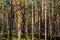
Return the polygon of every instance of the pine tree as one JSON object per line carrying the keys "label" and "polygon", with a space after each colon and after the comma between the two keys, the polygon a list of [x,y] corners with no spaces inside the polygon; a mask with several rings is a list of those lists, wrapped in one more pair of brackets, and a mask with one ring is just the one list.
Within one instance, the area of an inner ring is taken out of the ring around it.
{"label": "pine tree", "polygon": [[44,1],[45,7],[44,6],[45,10],[44,13],[45,11],[45,40],[47,40],[47,6],[46,2],[47,4],[46,0],[44,0],[45,2]]}
{"label": "pine tree", "polygon": [[28,13],[27,15],[28,7],[28,0],[25,0],[26,7],[25,5],[26,11],[26,26],[25,29],[26,27],[25,31],[27,35],[28,29]]}
{"label": "pine tree", "polygon": [[1,27],[2,31],[1,32],[3,38],[2,39],[2,40],[6,38],[3,37],[4,35],[4,25],[3,27],[4,23],[3,21],[4,15],[4,5],[2,1],[2,6],[1,4],[2,8],[2,11],[1,9],[2,13],[2,29]]}
{"label": "pine tree", "polygon": [[14,9],[13,4],[13,0],[10,0],[11,8],[10,19],[10,39],[8,40],[12,40],[12,33],[13,21],[14,18],[13,7]]}
{"label": "pine tree", "polygon": [[51,15],[51,0],[49,0],[49,23],[50,33],[49,31],[50,35],[50,40],[52,40],[52,29],[53,25],[52,27]]}
{"label": "pine tree", "polygon": [[34,7],[33,3],[34,5],[34,0],[32,0],[32,40],[34,40],[34,12],[33,5]]}
{"label": "pine tree", "polygon": [[20,24],[21,26],[21,21],[20,10],[20,0],[17,0],[17,6],[18,4],[17,9],[18,7],[17,16],[17,21],[18,33],[18,40],[21,40],[21,28]]}
{"label": "pine tree", "polygon": [[40,6],[40,0],[38,0],[38,27],[39,39],[40,40],[40,29],[41,29],[40,24],[40,20],[41,10],[41,6],[40,8],[41,4]]}
{"label": "pine tree", "polygon": [[57,28],[57,32],[59,35],[59,18],[58,7],[58,1],[60,0],[56,0],[56,15],[57,13],[56,18]]}

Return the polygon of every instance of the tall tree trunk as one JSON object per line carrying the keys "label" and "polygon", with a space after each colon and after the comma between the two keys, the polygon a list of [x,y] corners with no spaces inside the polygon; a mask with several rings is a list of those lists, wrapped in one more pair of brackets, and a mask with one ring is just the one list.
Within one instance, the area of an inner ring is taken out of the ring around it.
{"label": "tall tree trunk", "polygon": [[13,21],[14,18],[14,16],[13,9],[14,9],[13,4],[13,0],[10,0],[11,8],[10,19],[10,40],[12,40],[12,31],[13,23],[14,19]]}
{"label": "tall tree trunk", "polygon": [[40,15],[41,11],[40,13],[41,10],[41,6],[40,8],[41,4],[40,6],[40,0],[38,0],[38,27],[39,39],[40,40]]}
{"label": "tall tree trunk", "polygon": [[12,40],[12,28],[14,25],[13,26],[14,22],[14,15],[15,17],[14,9],[15,5],[16,7],[15,2],[17,0],[10,0],[11,8],[10,19],[10,40]]}
{"label": "tall tree trunk", "polygon": [[33,3],[34,5],[34,0],[32,0],[32,40],[34,40],[34,10],[33,5],[34,7]]}
{"label": "tall tree trunk", "polygon": [[22,21],[23,33],[25,36],[26,32],[25,34],[25,27],[26,29],[25,25],[26,26],[25,22],[26,24],[25,14],[26,10],[25,12],[25,0],[22,0]]}
{"label": "tall tree trunk", "polygon": [[17,27],[18,33],[18,40],[21,40],[21,29],[20,24],[21,26],[21,21],[20,10],[20,0],[17,0],[17,6],[18,4],[17,9],[18,7],[17,16],[17,25],[18,29]]}
{"label": "tall tree trunk", "polygon": [[42,21],[44,17],[44,0],[42,0]]}
{"label": "tall tree trunk", "polygon": [[34,10],[35,8],[34,12],[35,10],[34,14],[35,12],[34,17],[34,21],[35,25],[34,23],[35,29],[35,33],[36,31],[36,18],[37,14],[36,16],[37,10],[36,11],[37,7],[37,2],[36,1],[38,0],[35,0],[34,3]]}
{"label": "tall tree trunk", "polygon": [[[44,16],[45,17],[44,13],[45,9],[44,11],[45,7],[44,9],[44,2],[46,1],[42,0],[41,0],[42,2],[42,13],[41,11],[42,15],[41,13],[42,17],[42,21],[41,19],[42,22],[41,23],[42,27],[41,28],[43,27],[44,28],[43,26],[44,26],[44,18],[45,20]],[[43,32],[42,32],[43,34],[45,33]],[[43,24],[43,25],[42,25],[42,24]]]}
{"label": "tall tree trunk", "polygon": [[49,23],[50,33],[49,31],[50,35],[50,40],[52,40],[52,29],[53,25],[52,27],[51,16],[51,1],[49,0],[50,1],[49,4]]}
{"label": "tall tree trunk", "polygon": [[[2,5],[2,31],[1,32],[2,36],[4,36],[3,31],[4,30],[3,23],[4,25],[3,20],[4,16],[3,11],[4,13],[4,8],[3,1],[1,7]],[[3,40],[3,38],[1,39]]]}
{"label": "tall tree trunk", "polygon": [[44,1],[45,7],[45,12],[44,10],[45,14],[45,40],[47,40],[47,7],[46,0],[44,0],[45,2]]}
{"label": "tall tree trunk", "polygon": [[[7,36],[8,37],[7,33],[8,35],[8,13],[6,11],[6,24],[7,28],[6,26],[7,32],[6,34]],[[5,9],[8,10],[8,8]],[[9,38],[5,39],[8,40],[8,39]]]}
{"label": "tall tree trunk", "polygon": [[55,8],[55,1],[57,0],[51,0],[51,11],[52,15],[51,13],[52,17],[52,23],[53,29],[54,27],[52,34],[54,35],[52,35],[54,39],[55,40],[56,40],[55,36],[56,38],[56,21],[55,20],[57,19],[53,20],[56,16],[53,15],[57,15],[53,13],[56,13]]}
{"label": "tall tree trunk", "polygon": [[[55,10],[54,6],[55,8],[55,0],[51,0],[51,7],[52,19],[52,25],[54,28],[53,32],[54,30],[52,37],[53,35],[54,40],[56,40],[55,36],[56,38],[56,29],[55,31],[56,27],[56,21],[55,20],[57,19],[53,20],[56,16],[53,16],[56,14],[53,14],[57,12],[53,10]],[[54,23],[54,24],[53,25],[53,23]]]}
{"label": "tall tree trunk", "polygon": [[16,7],[17,9],[16,5],[17,6],[16,4],[17,0],[13,0],[13,2],[14,10],[13,8],[14,14],[14,19],[13,28],[15,29],[12,29],[16,31],[16,35],[18,36],[18,32],[17,27],[18,29],[17,24],[17,16],[16,9],[17,11]]}
{"label": "tall tree trunk", "polygon": [[57,13],[56,18],[57,28],[57,32],[59,35],[59,18],[58,7],[58,0],[56,0],[56,15]]}
{"label": "tall tree trunk", "polygon": [[29,0],[25,0],[25,4],[26,4],[25,8],[27,9],[26,12],[26,26],[25,29],[26,27],[25,31],[27,35],[28,25],[28,13],[27,15],[28,7],[28,2],[27,1]]}

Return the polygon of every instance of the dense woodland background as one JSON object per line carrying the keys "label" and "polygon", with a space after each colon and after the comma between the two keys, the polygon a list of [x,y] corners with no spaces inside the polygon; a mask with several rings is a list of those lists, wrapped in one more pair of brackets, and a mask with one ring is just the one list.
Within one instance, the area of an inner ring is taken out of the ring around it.
{"label": "dense woodland background", "polygon": [[0,0],[0,40],[60,40],[60,0]]}

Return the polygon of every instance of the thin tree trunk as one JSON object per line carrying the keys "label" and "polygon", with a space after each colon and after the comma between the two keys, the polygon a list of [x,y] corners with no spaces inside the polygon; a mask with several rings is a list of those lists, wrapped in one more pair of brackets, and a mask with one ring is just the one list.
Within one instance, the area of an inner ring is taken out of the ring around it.
{"label": "thin tree trunk", "polygon": [[[6,10],[6,24],[7,28],[6,26],[7,31],[6,35],[7,35],[7,37],[6,40],[8,40],[8,37],[7,33],[8,35],[8,14]],[[8,8],[5,9],[8,10]]]}
{"label": "thin tree trunk", "polygon": [[14,15],[15,17],[14,13],[15,1],[17,0],[10,0],[11,8],[10,19],[10,40],[12,40],[12,28],[14,25],[13,26],[14,22]]}
{"label": "thin tree trunk", "polygon": [[[44,26],[44,18],[45,20],[44,16],[45,17],[44,13],[45,9],[44,11],[45,7],[44,9],[44,2],[46,1],[42,0],[41,0],[42,2],[42,13],[41,11],[42,15],[41,13],[42,17],[42,18],[41,22],[42,20],[41,25],[43,24]],[[43,34],[45,33],[43,32],[42,32]],[[42,25],[42,27],[43,27],[43,26]]]}
{"label": "thin tree trunk", "polygon": [[28,31],[28,14],[26,17],[26,35]]}
{"label": "thin tree trunk", "polygon": [[[3,15],[4,9],[3,11],[4,7],[3,2],[2,3],[2,28],[3,30],[1,32],[2,36],[5,34],[3,34],[4,26],[3,28],[3,23],[4,13]],[[3,38],[1,39],[3,40]]]}
{"label": "thin tree trunk", "polygon": [[50,34],[50,40],[52,40],[52,27],[51,16],[51,1],[49,0],[50,1],[49,6],[49,22]]}
{"label": "thin tree trunk", "polygon": [[16,9],[17,11],[16,7],[17,9],[16,5],[17,6],[16,4],[17,0],[13,0],[13,2],[14,10],[13,8],[14,14],[14,19],[13,28],[16,28],[14,29],[16,32],[17,38],[18,36],[18,32],[17,21],[17,16]]}
{"label": "thin tree trunk", "polygon": [[17,0],[17,6],[18,4],[17,8],[18,6],[17,17],[17,24],[18,30],[17,28],[18,32],[18,40],[21,40],[21,29],[20,24],[21,26],[21,21],[20,10],[20,0]]}
{"label": "thin tree trunk", "polygon": [[40,11],[41,9],[40,4],[40,0],[38,0],[38,26],[39,36],[39,40],[40,40]]}
{"label": "thin tree trunk", "polygon": [[34,12],[33,5],[34,7],[33,3],[34,5],[34,0],[32,0],[32,40],[34,40]]}
{"label": "thin tree trunk", "polygon": [[46,0],[45,0],[44,4],[45,2],[45,40],[47,40],[47,9]]}
{"label": "thin tree trunk", "polygon": [[[27,11],[29,10],[26,10],[26,25],[25,29],[26,27],[25,31],[27,35],[27,31],[28,29],[27,30],[28,26],[28,16]],[[28,9],[27,6],[28,8],[28,4],[27,0],[25,0],[25,4],[26,4],[25,8]]]}
{"label": "thin tree trunk", "polygon": [[13,21],[14,18],[13,7],[14,9],[13,4],[13,0],[10,0],[11,8],[10,19],[10,40],[12,40],[12,33]]}
{"label": "thin tree trunk", "polygon": [[42,0],[42,21],[44,17],[44,0]]}
{"label": "thin tree trunk", "polygon": [[25,25],[26,21],[25,16],[26,12],[25,14],[26,10],[25,12],[25,0],[22,0],[22,8],[23,6],[22,13],[23,11],[22,16],[22,22],[23,26],[22,24],[23,29],[23,33],[25,36],[26,32],[25,33],[26,29],[25,31],[26,27],[26,23]]}
{"label": "thin tree trunk", "polygon": [[[52,26],[54,27],[53,31],[55,32],[51,32],[54,34],[52,35],[54,39],[55,40],[57,39],[55,38],[56,36],[56,21],[53,20],[55,16],[54,17],[55,14],[53,13],[56,13],[54,6],[55,8],[55,0],[51,0],[51,7],[52,19]],[[53,25],[53,23],[54,23],[54,24]]]}
{"label": "thin tree trunk", "polygon": [[57,32],[59,35],[59,19],[58,8],[58,0],[56,0],[56,10],[57,16],[56,14],[57,18],[56,20],[57,24]]}

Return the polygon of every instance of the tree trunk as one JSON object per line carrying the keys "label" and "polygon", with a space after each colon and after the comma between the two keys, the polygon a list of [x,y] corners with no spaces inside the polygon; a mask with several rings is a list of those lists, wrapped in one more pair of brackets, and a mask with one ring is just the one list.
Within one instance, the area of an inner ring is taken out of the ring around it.
{"label": "tree trunk", "polygon": [[28,31],[28,14],[26,17],[26,35]]}
{"label": "tree trunk", "polygon": [[34,7],[33,3],[34,5],[34,0],[32,0],[32,40],[34,40],[34,12],[33,5]]}
{"label": "tree trunk", "polygon": [[[27,31],[28,29],[27,30],[28,26],[28,16],[27,11],[29,10],[26,10],[26,25],[25,29],[26,27],[25,31],[27,35]],[[27,0],[25,0],[25,4],[26,4],[25,8],[28,9],[28,4]]]}
{"label": "tree trunk", "polygon": [[44,17],[44,0],[42,0],[42,21]]}
{"label": "tree trunk", "polygon": [[40,0],[38,0],[38,27],[39,39],[40,40],[40,15],[41,11],[40,13],[41,9],[40,4]]}
{"label": "tree trunk", "polygon": [[45,3],[45,40],[47,40],[47,7],[46,0],[45,0],[44,5]]}
{"label": "tree trunk", "polygon": [[[2,13],[2,25],[1,30],[2,28],[1,33],[3,37],[4,35],[4,31],[3,33],[4,28],[3,24],[4,26],[3,20],[4,16],[3,11],[4,13],[4,6],[2,1],[2,6],[1,4],[2,8],[2,11],[1,9]],[[3,38],[1,39],[3,40]]]}
{"label": "tree trunk", "polygon": [[58,7],[58,0],[56,0],[56,15],[57,13],[56,18],[57,28],[57,32],[59,35],[59,18]]}
{"label": "tree trunk", "polygon": [[[5,39],[8,40],[8,34],[7,36],[8,33],[8,12],[6,10],[6,29],[7,33],[6,31],[7,38]],[[8,8],[5,9],[8,10]]]}
{"label": "tree trunk", "polygon": [[49,31],[50,35],[50,40],[52,40],[52,32],[53,30],[52,29],[53,25],[52,27],[51,16],[51,1],[49,0],[50,1],[49,6],[49,23],[50,33]]}
{"label": "tree trunk", "polygon": [[10,40],[12,40],[12,33],[13,21],[14,18],[13,7],[14,9],[13,4],[13,0],[10,0],[11,5],[11,9],[10,18]]}
{"label": "tree trunk", "polygon": [[18,33],[18,40],[21,40],[21,29],[20,24],[21,26],[21,21],[20,10],[20,0],[17,0],[17,6],[18,4],[17,9],[18,7],[17,16],[17,25],[18,29],[17,27]]}

